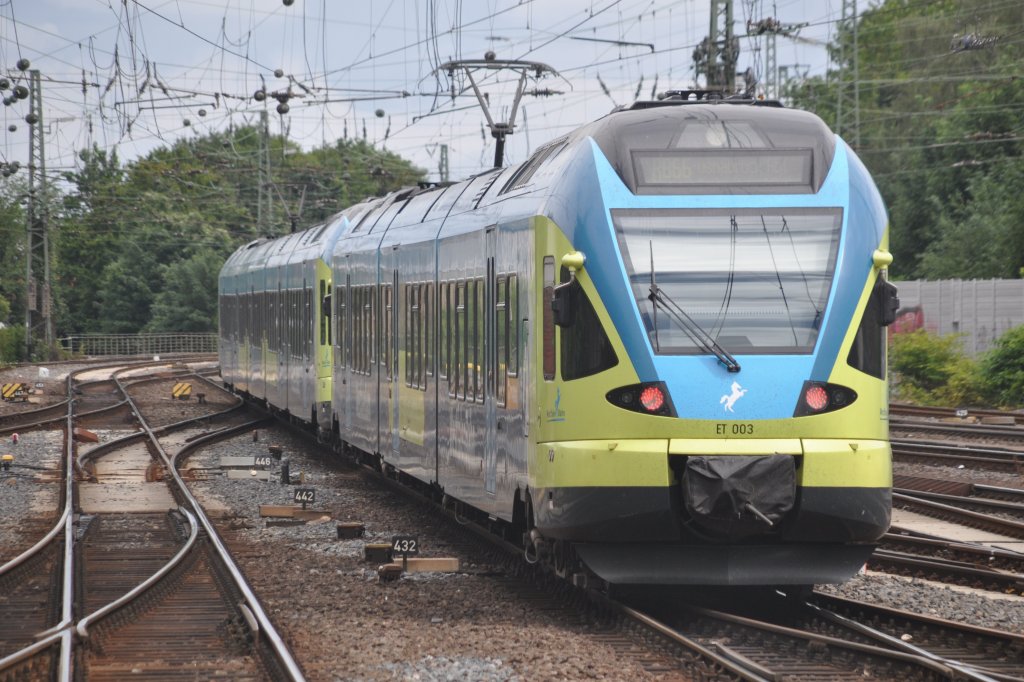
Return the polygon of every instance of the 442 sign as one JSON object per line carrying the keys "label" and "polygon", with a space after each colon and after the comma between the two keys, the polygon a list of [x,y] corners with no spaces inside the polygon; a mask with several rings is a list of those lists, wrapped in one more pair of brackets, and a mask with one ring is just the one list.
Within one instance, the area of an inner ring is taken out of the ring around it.
{"label": "442 sign", "polygon": [[306,503],[311,504],[315,502],[315,489],[311,488],[295,488],[293,494],[293,502],[297,503],[301,503],[304,510]]}

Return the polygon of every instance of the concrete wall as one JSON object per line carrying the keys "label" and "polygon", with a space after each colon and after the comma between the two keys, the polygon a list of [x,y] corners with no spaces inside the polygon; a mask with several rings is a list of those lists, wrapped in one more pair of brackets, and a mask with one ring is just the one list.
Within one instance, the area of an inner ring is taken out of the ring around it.
{"label": "concrete wall", "polygon": [[900,317],[893,326],[894,331],[909,330],[922,326],[930,332],[941,334],[961,334],[964,351],[969,356],[977,355],[992,348],[996,339],[1007,330],[1024,324],[1024,280],[990,280],[897,281],[893,283],[899,288]]}

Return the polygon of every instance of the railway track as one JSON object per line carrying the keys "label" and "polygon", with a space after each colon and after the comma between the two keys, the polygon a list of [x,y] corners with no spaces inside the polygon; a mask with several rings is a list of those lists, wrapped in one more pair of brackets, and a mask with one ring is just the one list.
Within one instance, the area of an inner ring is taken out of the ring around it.
{"label": "railway track", "polygon": [[894,460],[898,462],[915,462],[948,466],[965,466],[977,471],[988,471],[1018,474],[1024,472],[1024,451],[1011,449],[963,445],[958,443],[923,442],[915,440],[893,438],[891,443]]}
{"label": "railway track", "polygon": [[893,505],[933,517],[951,521],[967,527],[980,529],[1017,539],[1024,539],[1024,491],[959,482],[944,481],[922,477],[896,476],[894,482]]}
{"label": "railway track", "polygon": [[903,417],[916,417],[920,418],[970,421],[985,425],[1011,426],[1015,424],[1024,424],[1024,411],[1011,411],[981,408],[956,408],[923,406],[904,403],[890,403],[889,408],[890,416]]}
{"label": "railway track", "polygon": [[868,560],[868,568],[896,575],[925,579],[1006,594],[1024,594],[1024,554],[1004,549],[921,535],[895,526],[883,538],[880,546]]}
{"label": "railway track", "polygon": [[[129,370],[120,370],[107,379],[80,384],[69,375],[64,434],[80,429],[74,408],[86,405],[86,418],[95,424],[123,426],[117,412],[126,408],[141,429],[79,454],[76,439],[65,436],[63,514],[59,523],[32,548],[0,567],[0,584],[14,584],[16,610],[37,613],[37,618],[21,618],[19,632],[0,631],[0,679],[120,680],[133,675],[245,679],[302,679],[302,674],[231,559],[206,516],[182,482],[159,439],[191,429],[183,450],[251,428],[255,421],[237,419],[235,408],[224,410],[215,405],[202,408],[202,414],[175,421],[170,417],[154,430],[146,420],[145,412],[130,394]],[[54,422],[51,408],[24,413],[10,428],[43,429]],[[172,381],[195,373],[171,370],[154,380]],[[101,462],[108,457],[121,457],[116,467],[105,471]],[[226,418],[228,426],[211,428],[211,422]],[[87,480],[76,480],[75,471],[86,473]],[[177,511],[167,513],[166,508],[181,504]],[[84,495],[80,486],[91,486]]]}
{"label": "railway track", "polygon": [[703,607],[691,597],[666,603],[662,596],[657,605],[641,599],[638,606],[618,607],[680,646],[714,659],[719,669],[747,680],[848,680],[878,679],[1019,681],[1024,659],[1024,637],[889,609],[868,610],[870,605],[816,593],[807,600],[762,591],[748,593],[741,603],[736,598],[728,609]]}

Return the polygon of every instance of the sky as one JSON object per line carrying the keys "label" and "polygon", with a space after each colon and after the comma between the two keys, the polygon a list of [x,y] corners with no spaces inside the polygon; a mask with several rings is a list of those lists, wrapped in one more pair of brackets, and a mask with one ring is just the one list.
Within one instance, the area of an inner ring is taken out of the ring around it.
{"label": "sky", "polygon": [[[542,79],[531,70],[525,88],[551,94],[523,97],[506,147],[505,164],[522,162],[540,145],[620,106],[668,89],[695,87],[692,50],[709,32],[710,0],[231,0],[0,0],[0,75],[11,83],[1,94],[9,99],[15,84],[28,85],[28,72],[18,70],[19,59],[40,72],[45,154],[48,177],[76,168],[78,150],[95,145],[129,161],[181,138],[258,122],[261,111],[267,110],[271,128],[307,150],[354,136],[407,158],[437,180],[442,146],[447,146],[450,180],[460,180],[493,166],[495,143],[464,72],[437,68],[450,61],[481,60],[489,49],[499,59],[544,63]],[[843,0],[735,0],[733,30],[740,39],[739,71],[750,67],[764,80],[763,40],[746,37],[747,21],[773,17],[786,24],[802,24],[796,40],[777,37],[777,64],[796,74],[821,75],[829,67],[824,46],[835,33]],[[29,153],[28,98],[1,107],[0,162],[27,164]],[[474,75],[496,121],[508,121],[519,74],[489,69]],[[279,115],[277,95],[287,98],[288,112]]]}

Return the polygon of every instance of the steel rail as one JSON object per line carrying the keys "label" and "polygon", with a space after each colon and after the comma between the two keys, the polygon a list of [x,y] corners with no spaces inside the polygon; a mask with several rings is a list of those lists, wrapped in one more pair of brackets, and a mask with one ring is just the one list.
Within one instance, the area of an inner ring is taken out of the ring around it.
{"label": "steel rail", "polygon": [[[75,376],[81,373],[116,367],[125,368],[113,374],[166,362],[149,362],[133,363],[128,367],[123,363],[83,368],[69,374],[66,379],[66,387],[69,398],[59,404],[66,406],[65,425],[65,470],[64,509],[62,515],[53,528],[32,547],[0,567],[0,576],[27,561],[55,539],[60,532],[64,532],[64,552],[62,593],[63,601],[60,622],[37,635],[37,642],[0,660],[0,673],[60,642],[60,649],[57,679],[61,682],[71,682],[72,674],[73,635],[76,630],[73,613],[74,594],[73,590],[75,522],[73,512],[73,492],[75,465],[73,428],[75,418],[73,392]],[[81,414],[79,417],[105,411],[128,404],[140,420],[167,463],[167,457],[153,434],[183,427],[189,423],[229,413],[242,407],[244,403],[240,400],[233,406],[220,412],[160,427],[154,430],[148,428],[138,410],[128,395],[123,382],[113,377],[114,383],[126,398],[115,405]],[[193,505],[198,506],[198,502],[191,496],[180,477],[174,472],[176,479]],[[141,434],[133,434],[112,442],[120,444],[130,440],[145,437]],[[110,443],[85,453],[86,458],[110,447]],[[194,536],[199,532],[195,517],[189,514]],[[53,410],[54,405],[43,409]],[[212,383],[197,374],[200,379]]]}
{"label": "steel rail", "polygon": [[[233,412],[238,411],[245,405],[241,402],[238,403],[222,411],[196,417],[192,417],[188,419],[151,429],[154,434],[164,435],[194,426],[199,422],[214,419],[228,415]],[[85,464],[96,456],[102,454],[108,450],[125,445],[131,442],[146,439],[147,435],[144,431],[125,435],[107,442],[91,449],[87,452],[80,454],[75,463],[80,469],[84,469]]]}
{"label": "steel rail", "polygon": [[1017,426],[1005,426],[978,424],[965,424],[961,425],[946,423],[939,423],[909,420],[898,418],[890,418],[889,422],[890,428],[895,429],[933,431],[960,434],[967,437],[984,437],[997,436],[1011,438],[1019,438],[1024,435],[1024,428]]}
{"label": "steel rail", "polygon": [[81,619],[76,624],[75,631],[82,640],[88,639],[88,629],[89,625],[127,604],[143,593],[158,582],[181,562],[193,547],[199,537],[199,525],[195,516],[184,507],[179,506],[178,510],[187,517],[191,529],[189,537],[185,543],[174,556],[155,573],[123,596]]}
{"label": "steel rail", "polygon": [[883,549],[876,549],[869,559],[868,564],[879,566],[893,565],[898,567],[940,572],[991,584],[997,584],[1000,590],[1007,590],[1020,594],[1024,589],[1024,575],[1005,572],[956,560],[943,559]]}
{"label": "steel rail", "polygon": [[[209,540],[224,563],[234,582],[244,597],[244,602],[258,624],[256,635],[261,634],[266,637],[275,653],[292,679],[301,682],[305,680],[300,668],[267,615],[258,598],[243,576],[199,502],[192,494],[187,485],[178,472],[174,462],[177,457],[170,457],[160,444],[156,435],[129,396],[130,401],[142,427],[150,437],[165,465],[206,532]],[[244,430],[252,425],[243,425],[233,430]],[[197,445],[204,439],[198,439],[189,445]],[[115,378],[119,385],[123,386],[120,378]]]}
{"label": "steel rail", "polygon": [[968,510],[955,506],[927,500],[914,496],[894,492],[892,496],[894,503],[899,502],[908,506],[914,506],[928,511],[955,516],[969,520],[978,527],[988,528],[992,532],[999,533],[1019,539],[1024,538],[1024,523],[1000,518]]}
{"label": "steel rail", "polygon": [[74,463],[74,440],[73,435],[74,413],[74,402],[71,398],[74,378],[79,373],[96,369],[88,368],[69,373],[66,379],[66,388],[69,399],[61,404],[66,404],[64,455],[65,459],[64,494],[64,511],[52,530],[31,548],[0,568],[1,574],[19,565],[54,540],[60,532],[64,532],[64,556],[62,572],[62,596],[61,619],[56,625],[37,635],[40,639],[37,643],[11,654],[0,661],[0,672],[31,657],[60,641],[60,651],[58,661],[58,679],[62,682],[70,682],[72,672],[71,668],[72,642],[70,628],[73,623],[74,527],[73,505]]}
{"label": "steel rail", "polygon": [[999,679],[975,667],[945,658],[934,653],[871,627],[857,622],[839,614],[830,611],[810,602],[805,602],[805,606],[813,610],[823,618],[853,631],[867,636],[896,650],[934,662],[942,667],[960,674],[964,679],[973,680],[977,682],[999,682]]}
{"label": "steel rail", "polygon": [[[952,668],[944,663],[939,657],[925,655],[846,640],[836,637],[815,633],[800,629],[696,606],[688,606],[686,610],[714,619],[733,623],[783,636],[819,643],[829,647],[833,647],[916,665],[950,677],[952,676]],[[995,680],[987,680],[984,682],[998,682]]]}

